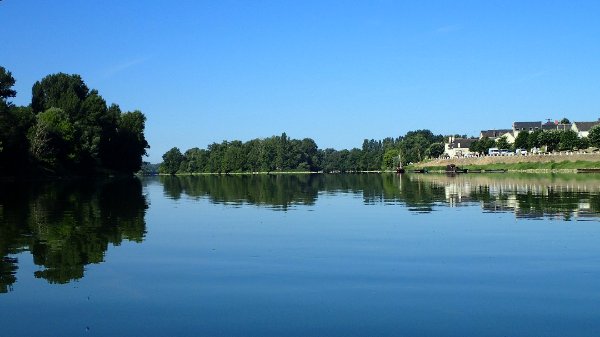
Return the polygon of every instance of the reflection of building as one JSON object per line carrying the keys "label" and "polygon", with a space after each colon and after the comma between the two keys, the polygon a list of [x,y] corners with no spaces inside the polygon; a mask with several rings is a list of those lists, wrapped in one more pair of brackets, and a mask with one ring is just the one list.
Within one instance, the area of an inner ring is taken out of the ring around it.
{"label": "reflection of building", "polygon": [[598,200],[600,193],[600,180],[591,183],[587,181],[571,181],[561,182],[550,176],[546,176],[542,179],[535,180],[529,179],[505,179],[508,176],[472,174],[466,174],[453,177],[442,175],[422,175],[415,179],[428,181],[433,185],[444,188],[446,206],[457,207],[463,205],[471,205],[476,202],[480,204],[484,212],[514,213],[516,218],[523,219],[537,219],[541,218],[567,220],[571,219],[582,220],[600,218],[600,205]]}
{"label": "reflection of building", "polygon": [[452,183],[445,186],[445,194],[446,200],[450,207],[456,207],[463,203],[472,201],[470,197],[471,187],[468,183],[466,184],[460,184]]}

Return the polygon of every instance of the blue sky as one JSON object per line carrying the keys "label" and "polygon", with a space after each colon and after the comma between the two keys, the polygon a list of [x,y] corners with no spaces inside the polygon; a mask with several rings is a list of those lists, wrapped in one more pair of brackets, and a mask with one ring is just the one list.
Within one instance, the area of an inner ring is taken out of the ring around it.
{"label": "blue sky", "polygon": [[29,104],[32,84],[49,74],[59,72],[80,74],[89,87],[98,89],[108,103],[117,102],[123,110],[140,109],[148,117],[146,134],[151,146],[147,160],[159,163],[162,154],[175,145],[183,150],[225,140],[262,138],[286,132],[292,138],[312,137],[321,148],[360,148],[363,139],[401,136],[410,130],[426,128],[436,133],[477,135],[480,129],[509,128],[513,121],[553,119],[594,120],[600,117],[600,1],[255,1],[51,1],[5,0],[0,2],[0,21],[3,27],[0,63],[17,78],[15,104]]}

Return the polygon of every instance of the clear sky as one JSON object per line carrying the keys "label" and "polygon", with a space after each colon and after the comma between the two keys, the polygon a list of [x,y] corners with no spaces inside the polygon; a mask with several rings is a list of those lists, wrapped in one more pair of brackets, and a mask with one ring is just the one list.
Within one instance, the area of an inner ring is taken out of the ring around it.
{"label": "clear sky", "polygon": [[410,130],[426,128],[436,133],[478,135],[480,129],[510,128],[513,121],[554,119],[593,120],[600,118],[600,1],[329,1],[285,0],[205,1],[62,1],[0,0],[0,64],[12,72],[17,81],[15,104],[30,104],[32,83],[49,74],[59,72],[80,74],[89,87],[98,89],[108,103],[117,102],[123,110],[140,109],[147,117],[146,136],[151,146],[147,160],[160,163],[162,154],[174,145],[183,150],[225,140],[262,138],[286,132],[292,138],[312,137],[321,148],[360,148],[363,139],[403,135]]}

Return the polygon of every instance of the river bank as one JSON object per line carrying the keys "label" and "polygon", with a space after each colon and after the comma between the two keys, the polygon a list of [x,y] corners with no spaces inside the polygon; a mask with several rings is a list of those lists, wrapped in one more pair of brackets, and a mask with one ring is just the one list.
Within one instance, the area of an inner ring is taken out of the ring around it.
{"label": "river bank", "polygon": [[461,168],[472,170],[499,170],[503,169],[508,171],[519,172],[556,173],[556,172],[573,173],[582,168],[600,168],[600,154],[596,153],[591,154],[583,153],[558,153],[556,154],[535,155],[521,156],[489,156],[462,158],[438,159],[417,163],[410,166],[411,169],[427,169],[431,171],[444,170],[447,165],[453,164]]}

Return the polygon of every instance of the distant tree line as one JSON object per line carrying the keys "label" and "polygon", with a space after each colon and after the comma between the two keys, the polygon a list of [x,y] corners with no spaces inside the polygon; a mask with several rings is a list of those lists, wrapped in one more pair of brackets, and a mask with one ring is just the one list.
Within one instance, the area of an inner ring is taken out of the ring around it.
{"label": "distant tree line", "polygon": [[572,130],[536,130],[532,132],[520,132],[517,136],[513,144],[509,144],[505,136],[494,140],[485,137],[472,143],[470,147],[470,151],[483,154],[487,154],[489,148],[495,148],[511,150],[520,149],[530,150],[534,148],[541,149],[543,146],[547,152],[561,151],[568,151],[578,149],[584,149],[591,146],[600,147],[600,126],[595,126],[590,131],[588,137],[579,138],[576,132]]}
{"label": "distant tree line", "polygon": [[361,148],[354,148],[350,150],[320,149],[312,138],[305,138],[301,140],[290,138],[285,134],[262,139],[255,139],[245,142],[237,140],[210,144],[206,149],[194,148],[187,150],[183,153],[175,146],[162,156],[163,160],[158,171],[165,174],[188,173],[216,173],[301,171],[348,172],[393,169],[401,163],[416,162],[431,157],[438,157],[444,152],[443,135],[435,135],[429,130],[409,131],[405,136],[396,138],[386,138],[382,140],[365,139]]}
{"label": "distant tree line", "polygon": [[51,174],[87,174],[107,170],[128,173],[139,171],[142,163],[142,158],[149,146],[144,135],[146,117],[141,111],[122,112],[117,104],[108,105],[97,90],[88,88],[80,76],[61,73],[49,75],[33,84],[31,105],[25,106],[16,106],[8,100],[17,95],[13,88],[15,81],[10,71],[0,66],[0,175],[30,174],[44,172]]}

